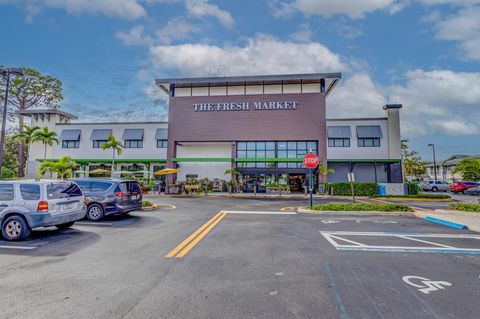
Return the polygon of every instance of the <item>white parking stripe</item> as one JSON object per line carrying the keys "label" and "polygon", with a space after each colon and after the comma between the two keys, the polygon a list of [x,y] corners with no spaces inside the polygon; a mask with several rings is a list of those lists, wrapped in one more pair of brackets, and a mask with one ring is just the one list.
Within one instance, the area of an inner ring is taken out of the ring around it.
{"label": "white parking stripe", "polygon": [[296,212],[286,211],[228,211],[222,210],[222,212],[230,214],[256,214],[275,215],[293,215],[297,214]]}
{"label": "white parking stripe", "polygon": [[76,222],[75,225],[86,226],[113,226],[113,223],[101,222]]}
{"label": "white parking stripe", "polygon": [[332,235],[329,236],[329,237],[346,242],[352,243],[352,244],[360,246],[366,246],[366,245],[361,243],[350,240],[343,238]]}
{"label": "white parking stripe", "polygon": [[14,246],[0,245],[0,249],[11,249],[16,250],[14,249],[21,250],[30,250],[35,249],[38,247],[26,246]]}
{"label": "white parking stripe", "polygon": [[446,245],[436,243],[424,240],[418,239],[419,238],[414,238],[406,236],[395,236],[397,237],[409,240],[425,243],[442,247],[447,248],[454,248],[454,247]]}

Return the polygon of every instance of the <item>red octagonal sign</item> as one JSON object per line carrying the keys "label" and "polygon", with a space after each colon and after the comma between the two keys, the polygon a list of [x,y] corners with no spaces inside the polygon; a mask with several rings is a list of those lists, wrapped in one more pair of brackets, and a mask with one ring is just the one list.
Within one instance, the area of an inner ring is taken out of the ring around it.
{"label": "red octagonal sign", "polygon": [[309,153],[304,156],[303,161],[304,164],[307,168],[312,169],[316,168],[318,166],[319,162],[318,156],[312,153]]}

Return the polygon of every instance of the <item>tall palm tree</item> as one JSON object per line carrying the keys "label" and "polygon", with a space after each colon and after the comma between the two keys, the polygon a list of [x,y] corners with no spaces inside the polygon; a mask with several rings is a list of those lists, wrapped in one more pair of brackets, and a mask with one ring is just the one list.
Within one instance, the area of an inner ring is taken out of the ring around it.
{"label": "tall palm tree", "polygon": [[[19,139],[22,143],[27,145],[27,151],[30,147],[30,145],[34,140],[36,132],[40,130],[40,127],[36,126],[30,127],[31,126],[22,125],[21,128],[24,128],[18,132],[14,135],[14,138]],[[28,172],[28,160],[26,163],[27,166],[25,171]]]}
{"label": "tall palm tree", "polygon": [[113,177],[115,158],[115,153],[117,153],[117,155],[121,155],[123,151],[123,145],[121,141],[116,139],[111,133],[110,135],[109,133],[107,142],[102,145],[102,150],[112,149],[113,153],[112,154],[112,162],[111,173],[111,177]]}
{"label": "tall palm tree", "polygon": [[50,131],[47,126],[42,129],[40,129],[36,131],[32,139],[32,142],[42,142],[44,145],[44,160],[46,159],[47,147],[48,146],[52,146],[54,142],[59,145],[59,140],[56,132],[54,131]]}
{"label": "tall palm tree", "polygon": [[324,182],[326,177],[329,173],[335,173],[335,170],[327,167],[325,164],[321,163],[320,165],[319,163],[318,170],[319,174],[322,175],[322,182]]}

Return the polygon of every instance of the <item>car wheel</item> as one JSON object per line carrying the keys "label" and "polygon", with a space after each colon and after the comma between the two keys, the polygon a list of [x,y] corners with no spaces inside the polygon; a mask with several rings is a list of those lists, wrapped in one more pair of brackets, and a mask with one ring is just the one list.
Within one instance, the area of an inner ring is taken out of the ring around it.
{"label": "car wheel", "polygon": [[464,194],[465,194],[465,190],[462,190],[461,193]]}
{"label": "car wheel", "polygon": [[93,221],[98,221],[104,218],[104,211],[101,205],[97,204],[93,204],[88,207],[86,216],[88,220]]}
{"label": "car wheel", "polygon": [[70,222],[66,223],[57,225],[54,226],[57,227],[59,229],[67,229],[74,225],[75,222]]}
{"label": "car wheel", "polygon": [[3,223],[2,226],[2,234],[5,239],[9,241],[21,240],[29,236],[31,232],[31,230],[24,218],[18,215],[8,217]]}
{"label": "car wheel", "polygon": [[439,191],[438,190],[438,188],[436,187],[432,187],[432,191],[435,192]]}

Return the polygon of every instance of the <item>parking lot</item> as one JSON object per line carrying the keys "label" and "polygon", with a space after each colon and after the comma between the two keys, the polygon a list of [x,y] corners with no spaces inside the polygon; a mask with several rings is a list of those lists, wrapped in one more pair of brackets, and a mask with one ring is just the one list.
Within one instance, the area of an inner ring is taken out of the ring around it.
{"label": "parking lot", "polygon": [[294,207],[306,204],[303,200],[240,199],[218,198],[165,198],[155,201],[165,204],[157,211],[132,213],[131,216],[111,218],[98,223],[79,222],[72,229],[61,231],[51,228],[34,231],[27,241],[13,243],[0,241],[0,318],[331,318],[478,318],[480,313],[478,298],[480,294],[480,234],[468,231],[460,231],[429,223],[412,216],[370,216],[362,214],[332,215],[297,214]]}

